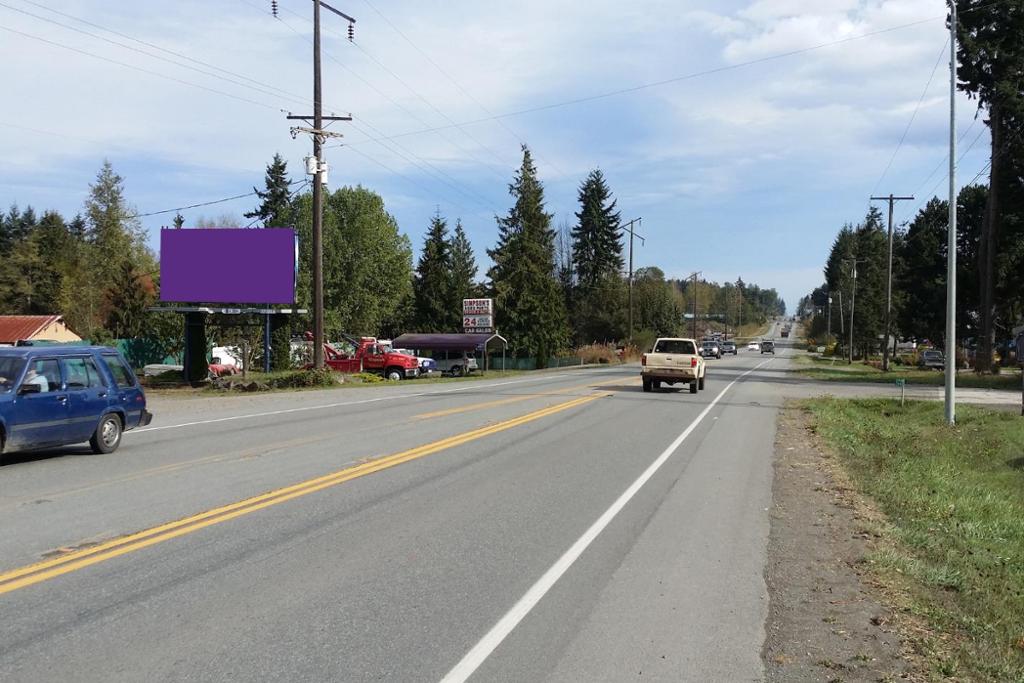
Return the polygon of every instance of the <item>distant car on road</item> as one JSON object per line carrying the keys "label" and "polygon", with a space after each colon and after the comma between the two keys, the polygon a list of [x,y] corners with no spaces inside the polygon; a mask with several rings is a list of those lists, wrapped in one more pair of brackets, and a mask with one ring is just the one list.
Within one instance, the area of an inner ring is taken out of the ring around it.
{"label": "distant car on road", "polygon": [[748,350],[757,351],[761,348],[759,342],[755,341],[752,341],[748,343],[747,348]]}
{"label": "distant car on road", "polygon": [[945,364],[944,355],[941,351],[935,350],[927,350],[922,352],[919,357],[918,364],[921,368],[944,370]]}
{"label": "distant car on road", "polygon": [[703,357],[713,357],[720,359],[723,354],[718,342],[714,341],[704,341],[699,350],[699,355]]}
{"label": "distant car on road", "polygon": [[773,341],[769,340],[765,340],[760,343],[760,354],[770,353],[775,356],[775,346]]}
{"label": "distant car on road", "polygon": [[729,354],[736,355],[738,352],[736,344],[734,341],[724,341],[721,346],[721,350],[722,354]]}
{"label": "distant car on road", "polygon": [[88,441],[94,453],[110,453],[118,448],[124,431],[149,424],[153,415],[146,410],[145,394],[131,370],[116,349],[92,346],[64,347],[16,347],[0,349],[0,453],[74,444]]}

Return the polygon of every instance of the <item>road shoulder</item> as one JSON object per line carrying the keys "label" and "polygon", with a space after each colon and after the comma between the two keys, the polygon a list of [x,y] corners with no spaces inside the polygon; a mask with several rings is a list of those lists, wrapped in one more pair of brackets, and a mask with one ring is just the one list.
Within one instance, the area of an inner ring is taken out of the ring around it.
{"label": "road shoulder", "polygon": [[822,449],[810,428],[809,418],[801,409],[791,406],[780,412],[774,464],[773,503],[765,576],[770,598],[766,640],[762,651],[767,681],[885,681],[915,677],[905,646],[894,626],[893,614],[858,568],[870,548],[871,510],[853,496],[835,459]]}

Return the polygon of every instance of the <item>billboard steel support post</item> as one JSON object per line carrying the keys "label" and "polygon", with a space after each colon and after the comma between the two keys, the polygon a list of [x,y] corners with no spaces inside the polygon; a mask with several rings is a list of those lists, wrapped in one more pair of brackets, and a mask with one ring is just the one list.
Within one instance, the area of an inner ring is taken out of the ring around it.
{"label": "billboard steel support post", "polygon": [[263,368],[265,373],[271,372],[271,316],[268,312],[264,317],[263,343],[264,347],[263,360]]}

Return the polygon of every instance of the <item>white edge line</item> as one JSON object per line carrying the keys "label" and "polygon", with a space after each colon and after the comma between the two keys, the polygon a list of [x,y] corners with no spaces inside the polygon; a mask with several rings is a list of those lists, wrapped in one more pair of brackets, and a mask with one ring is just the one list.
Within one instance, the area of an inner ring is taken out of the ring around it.
{"label": "white edge line", "polygon": [[[516,380],[487,384],[467,383],[467,386],[436,391],[405,394],[352,401],[330,403],[240,415],[168,425],[141,428],[124,431],[125,435],[136,434],[232,421],[244,419],[249,419],[316,410],[320,410],[346,406],[396,400],[451,393],[477,388],[488,388],[530,382],[537,382],[569,376],[566,372],[542,377]],[[593,374],[615,374],[606,372]]]}
{"label": "white edge line", "polygon": [[771,358],[750,369],[729,383],[695,419],[584,533],[527,591],[523,596],[443,678],[441,683],[463,683],[476,671],[564,574],[643,486],[673,454],[727,392],[740,380],[771,361]]}

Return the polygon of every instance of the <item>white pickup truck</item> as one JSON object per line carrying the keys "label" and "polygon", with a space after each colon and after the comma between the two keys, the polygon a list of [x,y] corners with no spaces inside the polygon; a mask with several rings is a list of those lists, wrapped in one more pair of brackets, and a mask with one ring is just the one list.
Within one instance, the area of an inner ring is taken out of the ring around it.
{"label": "white pickup truck", "polygon": [[662,383],[672,385],[678,383],[688,383],[691,395],[704,388],[706,371],[706,365],[698,350],[698,346],[695,340],[686,338],[658,338],[655,343],[651,352],[643,354],[641,361],[642,365],[641,375],[644,393],[659,389]]}

